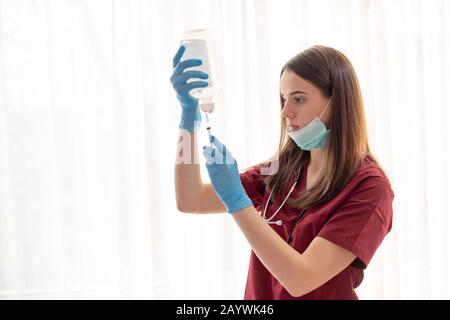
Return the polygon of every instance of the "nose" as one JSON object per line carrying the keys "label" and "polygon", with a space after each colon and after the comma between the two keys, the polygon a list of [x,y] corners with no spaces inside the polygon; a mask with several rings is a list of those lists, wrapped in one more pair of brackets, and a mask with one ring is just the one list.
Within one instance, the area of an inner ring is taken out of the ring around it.
{"label": "nose", "polygon": [[290,120],[294,119],[296,115],[294,111],[290,106],[290,104],[286,102],[285,101],[282,111],[282,116],[289,119]]}

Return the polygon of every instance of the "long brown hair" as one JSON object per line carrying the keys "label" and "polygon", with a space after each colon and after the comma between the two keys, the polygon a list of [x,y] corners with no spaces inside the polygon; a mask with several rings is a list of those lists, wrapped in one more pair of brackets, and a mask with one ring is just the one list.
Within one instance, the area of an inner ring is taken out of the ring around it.
{"label": "long brown hair", "polygon": [[[330,106],[330,131],[328,141],[328,148],[325,161],[316,185],[302,193],[296,198],[291,197],[287,202],[291,206],[299,208],[309,208],[327,201],[334,197],[347,184],[366,156],[370,156],[374,161],[378,163],[369,148],[363,101],[357,76],[351,63],[345,55],[336,49],[319,45],[316,45],[305,50],[290,59],[281,69],[280,77],[286,69],[309,81],[320,89],[321,94],[326,98],[333,97]],[[276,157],[278,162],[278,171],[274,174],[267,177],[266,184],[269,190],[273,192],[273,197],[278,198],[285,188],[287,183],[298,170],[310,160],[310,151],[305,151],[299,148],[292,139],[287,136],[286,122],[281,115],[281,133]],[[284,105],[280,94],[281,111]],[[268,162],[262,162],[263,166],[272,165]]]}

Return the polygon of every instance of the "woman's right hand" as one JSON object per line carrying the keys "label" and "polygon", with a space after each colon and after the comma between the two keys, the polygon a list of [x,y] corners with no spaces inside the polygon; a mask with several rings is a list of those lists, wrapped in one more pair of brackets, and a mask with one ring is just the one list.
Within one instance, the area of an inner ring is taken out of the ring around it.
{"label": "woman's right hand", "polygon": [[173,59],[173,72],[170,80],[175,91],[182,108],[182,113],[179,128],[192,132],[196,132],[200,127],[201,119],[201,115],[198,104],[198,100],[190,95],[189,91],[195,88],[208,87],[208,81],[194,81],[187,83],[188,80],[192,78],[207,79],[209,75],[201,71],[183,71],[187,68],[201,65],[203,60],[197,59],[190,59],[180,62],[182,56],[185,50],[184,46],[181,45]]}

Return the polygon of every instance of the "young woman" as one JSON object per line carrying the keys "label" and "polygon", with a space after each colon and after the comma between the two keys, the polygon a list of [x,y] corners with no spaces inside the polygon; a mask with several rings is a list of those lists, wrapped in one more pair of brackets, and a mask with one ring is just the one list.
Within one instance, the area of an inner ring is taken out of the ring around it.
{"label": "young woman", "polygon": [[[381,243],[392,227],[392,205],[394,194],[388,179],[369,148],[363,102],[357,77],[349,60],[340,51],[324,46],[313,46],[290,59],[282,68],[280,78],[281,132],[276,161],[262,162],[239,175],[236,161],[224,145],[215,137],[211,138],[213,146],[202,147],[211,184],[204,184],[201,180],[199,164],[176,164],[175,169],[175,181],[177,204],[180,211],[197,213],[230,212],[252,248],[244,299],[359,299],[354,289],[361,283],[365,269]],[[207,85],[206,81],[185,82],[191,78],[207,79],[207,75],[199,71],[183,71],[189,67],[200,65],[201,61],[193,59],[180,62],[185,47],[180,47],[173,61],[174,68],[171,81],[182,107],[180,142],[184,143],[183,152],[190,152],[192,157],[197,154],[196,137],[200,116],[198,101],[189,95],[189,90]]]}

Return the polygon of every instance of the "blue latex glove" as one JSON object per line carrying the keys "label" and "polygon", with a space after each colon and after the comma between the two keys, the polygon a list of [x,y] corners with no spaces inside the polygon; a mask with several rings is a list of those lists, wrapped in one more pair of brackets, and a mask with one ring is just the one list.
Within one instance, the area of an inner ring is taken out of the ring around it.
{"label": "blue latex glove", "polygon": [[203,148],[203,154],[206,159],[206,164],[210,179],[214,190],[230,214],[253,205],[252,202],[246,194],[241,182],[236,160],[223,144],[216,137],[210,136],[213,147],[205,146]]}
{"label": "blue latex glove", "polygon": [[195,88],[207,87],[208,82],[204,81],[194,81],[187,83],[189,79],[193,78],[208,79],[208,74],[197,70],[184,72],[185,69],[190,67],[202,65],[202,59],[191,59],[185,60],[180,63],[181,58],[185,50],[184,46],[181,45],[173,59],[173,72],[170,80],[175,91],[182,108],[181,120],[180,123],[179,128],[191,132],[195,132],[199,130],[201,122],[201,115],[198,104],[198,100],[190,95],[189,91]]}

